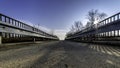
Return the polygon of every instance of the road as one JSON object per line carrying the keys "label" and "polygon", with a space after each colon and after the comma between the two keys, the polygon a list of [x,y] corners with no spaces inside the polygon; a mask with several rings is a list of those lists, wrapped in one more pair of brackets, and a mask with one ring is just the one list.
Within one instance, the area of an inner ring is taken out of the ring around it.
{"label": "road", "polygon": [[0,51],[0,68],[120,68],[120,47],[115,46],[103,45],[97,45],[81,43],[76,42],[62,41],[55,41],[53,42],[48,42],[33,44],[29,44],[28,46],[17,48],[6,50]]}

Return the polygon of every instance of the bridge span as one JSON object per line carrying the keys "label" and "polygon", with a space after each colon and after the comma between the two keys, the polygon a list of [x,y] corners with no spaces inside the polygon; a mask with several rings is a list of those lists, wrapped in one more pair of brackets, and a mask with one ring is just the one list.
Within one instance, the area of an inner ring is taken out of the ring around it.
{"label": "bridge span", "polygon": [[58,40],[58,37],[54,35],[49,34],[37,28],[24,23],[20,21],[10,17],[3,14],[0,14],[0,44],[4,43],[17,42],[33,41],[44,40]]}
{"label": "bridge span", "polygon": [[[24,23],[14,19],[2,14],[0,14],[0,44],[5,43],[9,42],[9,43],[8,47],[7,45],[0,46],[0,68],[120,68],[120,47],[118,46],[108,45],[102,45],[104,44],[120,44],[120,13],[118,13],[100,22],[73,34],[67,35],[65,39],[65,41],[55,41],[59,39],[58,38],[57,36],[49,34],[41,30]],[[10,44],[10,42],[20,42],[20,45],[15,43]],[[22,42],[28,42],[30,41],[32,43],[21,43]],[[41,42],[34,42],[33,44],[33,41],[43,41]],[[47,40],[56,40],[54,41],[45,41]],[[101,43],[99,44],[90,44],[92,43]],[[80,41],[78,42],[71,42],[73,41]],[[86,42],[87,43],[82,43],[82,42]]]}
{"label": "bridge span", "polygon": [[66,40],[78,41],[83,42],[97,43],[110,44],[118,44],[116,45],[120,44],[120,13],[118,13],[114,15],[107,18],[103,20],[98,23],[91,26],[83,29],[80,31],[73,34],[68,34],[66,38]]}

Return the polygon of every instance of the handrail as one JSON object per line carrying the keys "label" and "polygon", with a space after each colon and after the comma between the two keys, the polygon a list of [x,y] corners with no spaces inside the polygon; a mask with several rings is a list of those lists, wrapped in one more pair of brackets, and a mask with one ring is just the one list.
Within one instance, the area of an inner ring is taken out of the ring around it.
{"label": "handrail", "polygon": [[[43,33],[43,35],[48,35],[49,36],[56,37],[56,36],[49,34],[37,28],[27,24],[15,19],[1,13],[0,14],[0,21],[1,21],[8,24],[12,25],[19,28],[19,29],[23,29],[29,31],[35,32],[36,34],[36,32],[39,33]],[[1,22],[1,24],[2,24],[2,23]]]}
{"label": "handrail", "polygon": [[73,36],[78,33],[80,34],[81,32],[85,31],[86,32],[92,29],[95,29],[95,25],[97,25],[96,29],[97,28],[98,28],[106,25],[115,21],[120,20],[120,12],[118,13],[113,15],[101,21],[96,24],[90,25],[92,26],[87,27],[84,29],[78,32],[77,32],[73,35],[71,36]]}

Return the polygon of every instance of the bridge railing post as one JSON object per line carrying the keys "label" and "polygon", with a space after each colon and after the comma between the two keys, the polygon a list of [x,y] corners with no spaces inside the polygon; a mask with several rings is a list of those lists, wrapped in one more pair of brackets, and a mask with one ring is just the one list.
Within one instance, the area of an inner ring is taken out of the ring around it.
{"label": "bridge railing post", "polygon": [[10,18],[8,18],[8,23],[11,24],[10,22]]}
{"label": "bridge railing post", "polygon": [[7,17],[5,15],[5,22],[7,22]]}
{"label": "bridge railing post", "polygon": [[0,13],[0,21],[2,21],[2,15]]}
{"label": "bridge railing post", "polygon": [[114,19],[115,22],[115,16],[113,17]]}
{"label": "bridge railing post", "polygon": [[37,41],[35,40],[37,39],[33,38],[33,42]]}
{"label": "bridge railing post", "polygon": [[117,16],[117,20],[119,20],[119,13]]}
{"label": "bridge railing post", "polygon": [[110,22],[112,22],[112,17],[110,17]]}
{"label": "bridge railing post", "polygon": [[117,30],[117,36],[119,36],[119,30]]}

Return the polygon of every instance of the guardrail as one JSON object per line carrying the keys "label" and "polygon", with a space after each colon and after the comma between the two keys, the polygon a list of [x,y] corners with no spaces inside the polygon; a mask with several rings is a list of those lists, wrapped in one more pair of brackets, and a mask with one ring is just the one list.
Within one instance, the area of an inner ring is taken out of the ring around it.
{"label": "guardrail", "polygon": [[103,20],[98,23],[93,25],[78,32],[74,34],[70,35],[69,34],[66,38],[66,40],[73,40],[87,42],[96,42],[100,41],[98,42],[102,41],[100,42],[104,41],[108,41],[106,42],[111,41],[120,41],[120,13],[118,13],[114,15]]}
{"label": "guardrail", "polygon": [[49,34],[39,29],[24,23],[18,20],[12,18],[3,14],[0,14],[0,35],[1,35],[3,40],[7,40],[5,39],[9,40],[8,39],[10,40],[14,38],[23,38],[24,37],[25,38],[26,36],[26,40],[28,38],[34,39],[32,38],[36,38],[39,39],[37,38],[51,39],[58,40],[58,37],[54,35]]}

